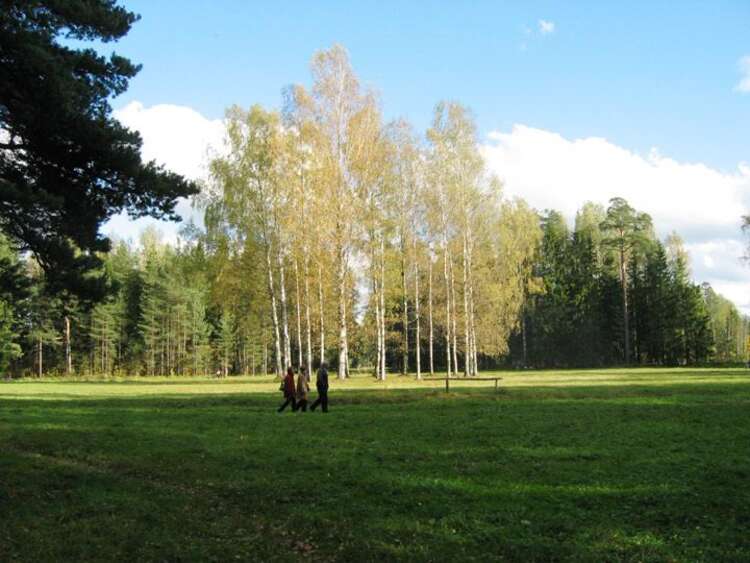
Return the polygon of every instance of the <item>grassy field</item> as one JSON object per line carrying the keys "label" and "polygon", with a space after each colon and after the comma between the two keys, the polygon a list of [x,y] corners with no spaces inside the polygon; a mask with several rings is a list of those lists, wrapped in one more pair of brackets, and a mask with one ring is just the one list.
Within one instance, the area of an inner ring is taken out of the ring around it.
{"label": "grassy field", "polygon": [[488,383],[470,383],[445,393],[439,385],[393,376],[385,385],[364,377],[332,385],[330,413],[275,413],[281,397],[270,379],[189,380],[147,379],[95,382],[28,381],[0,383],[0,561],[106,560],[177,561],[281,560],[536,561],[750,561],[750,373],[741,369],[650,370],[622,370],[504,373],[503,392],[495,394]]}

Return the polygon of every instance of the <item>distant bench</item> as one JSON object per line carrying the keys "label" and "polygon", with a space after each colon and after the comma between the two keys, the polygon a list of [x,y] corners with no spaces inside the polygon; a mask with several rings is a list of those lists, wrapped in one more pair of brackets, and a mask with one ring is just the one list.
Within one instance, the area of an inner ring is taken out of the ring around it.
{"label": "distant bench", "polygon": [[477,381],[494,381],[494,386],[495,392],[499,392],[499,381],[503,379],[502,377],[480,377],[477,376],[473,377],[426,377],[421,379],[424,381],[445,381],[445,389],[447,393],[450,388],[450,381],[472,382]]}

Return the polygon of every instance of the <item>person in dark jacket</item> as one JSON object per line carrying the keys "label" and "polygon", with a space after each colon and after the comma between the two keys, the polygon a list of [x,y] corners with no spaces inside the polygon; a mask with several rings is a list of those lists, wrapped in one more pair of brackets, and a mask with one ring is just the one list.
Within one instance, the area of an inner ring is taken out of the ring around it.
{"label": "person in dark jacket", "polygon": [[288,367],[286,376],[283,381],[282,386],[285,402],[278,408],[278,412],[282,412],[286,407],[287,405],[291,404],[293,411],[296,407],[295,393],[296,395],[293,367]]}
{"label": "person in dark jacket", "polygon": [[309,410],[314,411],[317,406],[321,405],[323,412],[328,412],[328,374],[325,363],[322,363],[317,373],[316,386],[318,393],[318,397],[312,405]]}

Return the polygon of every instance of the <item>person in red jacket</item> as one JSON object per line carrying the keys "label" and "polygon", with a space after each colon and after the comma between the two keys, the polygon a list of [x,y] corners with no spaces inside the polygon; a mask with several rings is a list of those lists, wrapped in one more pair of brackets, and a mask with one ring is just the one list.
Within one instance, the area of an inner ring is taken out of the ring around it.
{"label": "person in red jacket", "polygon": [[293,410],[296,410],[295,392],[296,393],[295,385],[293,368],[289,366],[285,377],[282,383],[281,390],[283,391],[285,402],[279,407],[277,412],[281,412],[285,409],[287,405],[291,404]]}

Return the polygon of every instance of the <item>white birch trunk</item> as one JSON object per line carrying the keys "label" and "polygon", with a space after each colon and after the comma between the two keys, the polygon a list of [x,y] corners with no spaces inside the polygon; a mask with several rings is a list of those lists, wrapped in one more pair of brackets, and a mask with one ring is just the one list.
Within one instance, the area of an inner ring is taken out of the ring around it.
{"label": "white birch trunk", "polygon": [[311,319],[310,308],[309,285],[309,259],[306,252],[303,264],[304,264],[304,272],[303,270],[304,279],[305,318],[306,342],[306,365],[308,378],[310,378],[312,373],[312,350]]}
{"label": "white birch trunk", "polygon": [[415,236],[414,249],[414,296],[415,326],[415,356],[416,378],[421,381],[421,345],[420,322],[420,309],[419,286],[419,266],[417,256],[417,249],[416,238]]}
{"label": "white birch trunk", "polygon": [[[277,377],[281,378],[283,374],[280,333],[275,290],[273,280],[273,272],[271,258],[271,249],[267,243],[266,248],[267,281],[269,294],[271,301],[271,312],[274,335],[275,355],[275,369]],[[264,372],[266,369],[266,359],[264,356]]]}
{"label": "white birch trunk", "polygon": [[296,317],[297,325],[298,366],[300,369],[303,365],[303,351],[302,340],[301,317],[300,291],[298,261],[295,257],[294,262],[295,286]]}
{"label": "white birch trunk", "polygon": [[325,363],[325,327],[324,304],[324,298],[322,280],[322,267],[318,261],[318,297],[319,301],[320,345],[320,363],[321,365]]}
{"label": "white birch trunk", "polygon": [[452,372],[451,368],[452,364],[451,351],[451,307],[450,288],[449,265],[449,254],[446,240],[446,244],[444,254],[444,276],[446,295],[446,324],[445,328],[446,346],[446,369],[448,377],[451,377]]}
{"label": "white birch trunk", "polygon": [[402,316],[403,338],[403,342],[402,365],[401,374],[406,375],[409,370],[409,349],[408,326],[408,293],[406,277],[406,247],[402,236],[401,253],[402,251],[401,262],[401,279],[402,285],[401,289],[402,295]]}
{"label": "white birch trunk", "polygon": [[344,263],[345,257],[343,248],[338,251],[339,264],[338,265],[338,278],[337,282],[338,288],[339,337],[338,379],[345,379],[347,374],[347,348],[348,344],[347,339],[346,306],[346,272]]}
{"label": "white birch trunk", "polygon": [[451,332],[453,349],[452,350],[454,373],[458,374],[458,364],[457,341],[457,321],[455,291],[455,279],[452,259],[449,265],[450,283],[452,318],[452,328]]}
{"label": "white birch trunk", "polygon": [[473,375],[473,370],[471,365],[472,353],[470,339],[470,321],[468,295],[468,253],[466,235],[464,233],[463,242],[463,299],[464,321],[464,376]]}
{"label": "white birch trunk", "polygon": [[379,286],[379,260],[374,233],[371,233],[371,251],[370,255],[371,263],[370,270],[372,294],[372,302],[374,302],[376,327],[376,348],[375,375],[376,379],[381,380],[381,356],[382,352],[381,325],[380,307]]}
{"label": "white birch trunk", "polygon": [[65,328],[65,354],[66,372],[67,376],[72,374],[72,366],[71,343],[71,326],[70,319],[68,315],[64,316]]}
{"label": "white birch trunk", "polygon": [[433,267],[432,256],[429,256],[428,273],[428,306],[429,328],[429,364],[430,374],[434,376],[434,342],[433,319],[433,302],[432,279],[432,269]]}
{"label": "white birch trunk", "polygon": [[[379,296],[377,288],[377,280],[373,280],[372,286],[373,288],[373,296],[375,304],[376,335],[376,356],[375,371],[376,379],[381,380],[381,360],[382,346],[380,320],[380,309]],[[372,275],[375,275],[374,270]]]}
{"label": "white birch trunk", "polygon": [[471,351],[473,375],[478,375],[478,369],[477,348],[476,337],[475,314],[473,264],[473,243],[471,230],[469,228],[468,259],[469,302],[470,324],[471,347]]}
{"label": "white birch trunk", "polygon": [[346,283],[345,280],[342,287],[343,295],[340,304],[340,344],[339,367],[339,373],[338,375],[340,379],[345,379],[349,374],[348,338],[347,308],[346,289]]}
{"label": "white birch trunk", "polygon": [[384,237],[381,233],[380,269],[380,314],[381,318],[380,323],[381,355],[380,359],[381,369],[381,377],[384,382],[386,378],[386,338],[385,315],[385,242]]}
{"label": "white birch trunk", "polygon": [[291,350],[288,320],[288,312],[285,285],[285,272],[282,253],[279,249],[277,256],[277,262],[279,270],[280,300],[282,312],[283,347],[284,370],[291,366]]}

